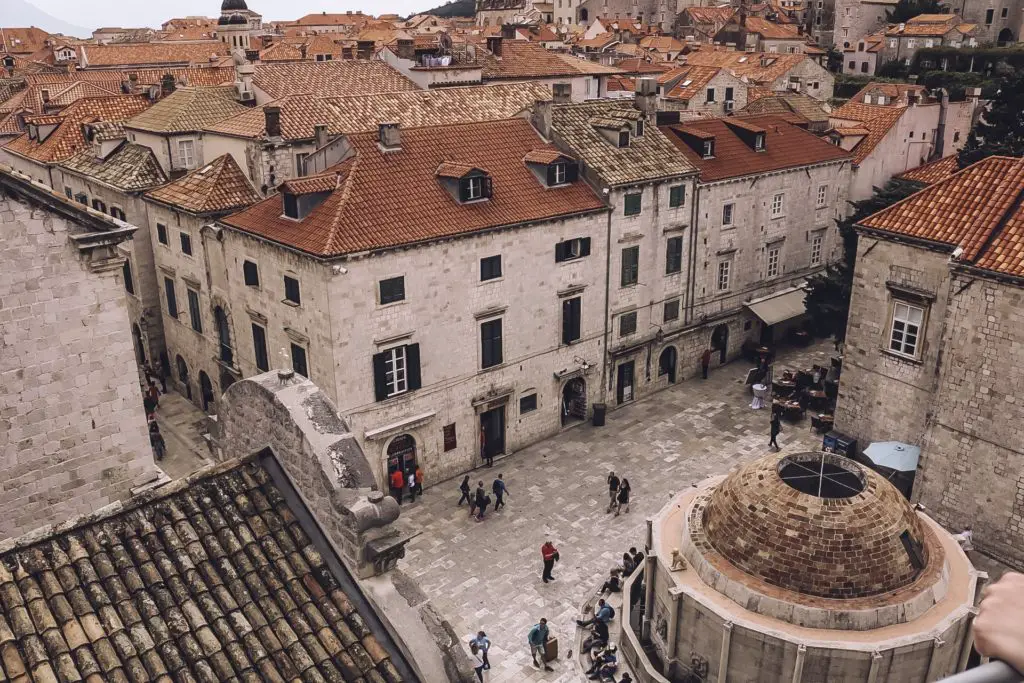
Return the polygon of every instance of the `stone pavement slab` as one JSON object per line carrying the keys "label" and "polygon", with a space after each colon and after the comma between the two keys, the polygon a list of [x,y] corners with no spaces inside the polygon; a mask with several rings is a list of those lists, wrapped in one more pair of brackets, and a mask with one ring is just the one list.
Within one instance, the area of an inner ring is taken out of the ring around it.
{"label": "stone pavement slab", "polygon": [[[486,631],[492,642],[487,683],[586,680],[582,673],[569,658],[579,606],[598,589],[612,567],[630,546],[642,546],[646,521],[680,490],[767,452],[770,411],[750,409],[750,390],[742,383],[749,366],[742,359],[715,370],[708,380],[690,379],[651,397],[608,414],[606,427],[579,425],[474,472],[472,482],[483,480],[488,492],[495,476],[502,471],[510,491],[506,507],[479,523],[469,519],[466,507],[456,507],[460,478],[435,485],[413,504],[405,504],[399,522],[405,529],[423,532],[409,544],[399,568],[417,579],[432,602],[466,641],[480,628]],[[525,636],[540,617],[547,617],[552,634],[559,638],[560,657],[552,674],[533,669]],[[607,498],[606,477],[609,469],[631,480],[632,510],[617,517],[606,513]],[[811,431],[809,417],[794,426],[785,422],[779,440],[784,452],[820,448],[821,436]],[[775,368],[809,368],[813,363],[828,364],[832,343],[781,352]],[[556,582],[543,584],[540,545],[550,537],[562,556],[554,571]]]}

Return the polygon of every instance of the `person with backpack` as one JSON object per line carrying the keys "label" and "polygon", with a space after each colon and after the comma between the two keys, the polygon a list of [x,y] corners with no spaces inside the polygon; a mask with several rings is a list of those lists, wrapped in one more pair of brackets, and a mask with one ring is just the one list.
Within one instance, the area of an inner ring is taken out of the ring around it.
{"label": "person with backpack", "polygon": [[[546,618],[541,618],[539,622],[528,632],[528,643],[530,647],[531,655],[534,666],[541,667],[548,672],[554,671],[547,663],[546,659],[547,649],[547,643],[550,637]],[[538,654],[540,658],[538,663]]]}
{"label": "person with backpack", "polygon": [[482,501],[479,502],[477,506],[478,510],[477,521],[483,521],[487,507],[491,504],[492,501],[489,495],[484,494]]}
{"label": "person with backpack", "polygon": [[472,509],[472,501],[470,497],[470,476],[466,474],[460,486],[461,496],[458,502],[457,506],[461,506],[462,502],[466,501]]}
{"label": "person with backpack", "polygon": [[505,506],[504,496],[508,494],[508,490],[503,478],[503,474],[499,473],[499,474],[492,484],[492,491],[495,497],[494,511],[497,512],[500,508]]}
{"label": "person with backpack", "polygon": [[602,622],[607,625],[614,618],[615,614],[614,608],[603,599],[598,599],[597,607],[593,617],[588,620],[577,619],[576,622],[580,627],[588,626],[598,621]]}

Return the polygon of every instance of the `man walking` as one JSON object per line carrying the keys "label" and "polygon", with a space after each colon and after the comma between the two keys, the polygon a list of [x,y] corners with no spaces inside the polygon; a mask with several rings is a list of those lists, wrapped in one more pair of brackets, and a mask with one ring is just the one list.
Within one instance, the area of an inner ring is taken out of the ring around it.
{"label": "man walking", "polygon": [[534,666],[543,667],[545,671],[550,672],[554,670],[546,663],[546,644],[550,637],[546,618],[541,618],[539,622],[530,631],[528,635],[528,641]]}
{"label": "man walking", "polygon": [[473,500],[470,506],[470,517],[473,517],[476,512],[479,510],[478,519],[482,518],[483,510],[485,503],[486,494],[483,485],[483,481],[479,481],[475,491]]}
{"label": "man walking", "polygon": [[491,667],[488,658],[488,652],[490,645],[489,639],[484,631],[480,630],[474,638],[469,641],[470,646],[475,644],[478,648],[481,654],[484,670],[489,670]]}
{"label": "man walking", "polygon": [[495,504],[494,508],[495,512],[505,505],[503,498],[509,492],[503,478],[503,474],[499,473],[499,474],[492,484],[492,491],[495,496]]}
{"label": "man walking", "polygon": [[769,447],[774,446],[775,450],[779,452],[780,448],[776,438],[781,431],[781,421],[778,412],[773,411],[770,426],[770,438]]}
{"label": "man walking", "polygon": [[543,562],[543,567],[542,580],[546,583],[555,579],[552,572],[555,563],[559,558],[559,554],[557,549],[553,544],[550,539],[546,540],[541,549]]}
{"label": "man walking", "polygon": [[711,360],[711,352],[710,348],[706,348],[703,352],[701,356],[701,361],[702,377],[705,381],[708,377],[708,373],[709,367]]}
{"label": "man walking", "polygon": [[410,502],[414,502],[417,491],[417,484],[418,482],[415,470],[409,470],[407,477],[407,484],[410,498]]}
{"label": "man walking", "polygon": [[473,502],[470,496],[470,476],[466,474],[460,486],[461,496],[457,505],[460,506],[464,500],[469,504],[472,509],[473,505]]}
{"label": "man walking", "polygon": [[403,489],[405,480],[401,470],[396,468],[390,475],[390,483],[391,495],[401,506],[403,495]]}
{"label": "man walking", "polygon": [[613,471],[610,471],[607,478],[609,494],[609,504],[606,512],[610,512],[612,508],[616,505],[616,497],[620,484],[620,480]]}

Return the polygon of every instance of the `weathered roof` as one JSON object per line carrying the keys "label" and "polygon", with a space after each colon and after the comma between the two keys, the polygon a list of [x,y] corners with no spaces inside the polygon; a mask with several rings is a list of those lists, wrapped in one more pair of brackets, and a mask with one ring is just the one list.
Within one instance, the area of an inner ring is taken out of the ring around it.
{"label": "weathered roof", "polygon": [[227,213],[253,204],[261,200],[262,196],[254,189],[234,159],[230,154],[224,154],[202,167],[194,170],[182,177],[147,193],[148,198],[200,215]]}
{"label": "weathered roof", "polygon": [[854,155],[854,162],[859,163],[866,159],[896,123],[906,110],[904,106],[896,107],[869,105],[852,102],[848,102],[833,112],[831,119],[841,119],[859,122],[870,133],[852,151]]}
{"label": "weathered roof", "polygon": [[[765,115],[755,117],[696,120],[681,124],[674,124],[660,127],[688,160],[700,169],[701,181],[712,181],[821,163],[850,159],[849,153],[776,115]],[[687,132],[702,140],[714,135],[714,157],[706,159],[684,140]],[[736,133],[734,127],[764,134],[764,151],[756,151]]]}
{"label": "weathered roof", "polygon": [[[882,94],[890,101],[885,106],[896,106],[900,104],[907,104],[907,94],[912,93],[922,96],[927,93],[927,88],[922,85],[903,83],[878,82],[872,81],[864,86],[849,99],[850,103],[865,103],[864,98],[869,94]],[[879,104],[877,101],[871,104]]]}
{"label": "weathered roof", "polygon": [[353,580],[326,543],[288,481],[257,460],[214,466],[123,506],[118,512],[16,547],[0,556],[0,649],[5,676],[13,681],[203,681],[260,681],[309,680],[350,682],[403,680],[395,664],[401,657]]}
{"label": "weathered roof", "polygon": [[674,99],[682,101],[688,101],[693,97],[702,92],[704,87],[722,70],[717,67],[711,67],[692,65],[686,65],[666,75],[672,75],[675,85],[663,96],[667,99]]}
{"label": "weathered roof", "polygon": [[0,52],[7,52],[20,55],[33,53],[45,46],[45,41],[51,36],[41,28],[32,27],[0,27]]}
{"label": "weathered roof", "polygon": [[898,178],[930,185],[945,179],[960,170],[957,157],[955,153],[930,162],[900,174]]}
{"label": "weathered roof", "polygon": [[106,88],[108,83],[117,88],[125,81],[134,82],[140,85],[151,85],[160,84],[164,75],[171,74],[179,85],[197,87],[231,84],[234,80],[234,69],[230,67],[179,67],[144,69],[106,70],[87,71],[83,70],[58,74],[36,74],[25,77],[30,86],[60,83],[70,83],[81,80],[98,82]]}
{"label": "weathered roof", "polygon": [[805,55],[785,53],[767,53],[731,51],[708,49],[700,49],[686,55],[686,63],[704,66],[714,66],[727,68],[739,76],[744,76],[756,83],[769,83],[783,76],[802,61],[810,59]]}
{"label": "weathered roof", "polygon": [[563,143],[605,182],[613,186],[695,173],[696,168],[676,151],[670,141],[654,126],[646,126],[645,134],[639,137],[631,135],[629,147],[618,148],[594,127],[594,119],[616,119],[631,120],[637,118],[639,114],[630,101],[603,100],[576,104],[555,105],[552,109],[552,129],[554,138]]}
{"label": "weathered roof", "polygon": [[149,147],[132,143],[123,143],[105,159],[98,159],[91,148],[84,149],[60,164],[64,168],[115,187],[126,192],[134,192],[143,191],[166,182],[167,179],[153,153]]}
{"label": "weathered roof", "polygon": [[587,62],[578,58],[559,54],[551,51],[538,44],[523,40],[512,40],[504,39],[502,43],[500,58],[488,53],[484,58],[482,74],[485,80],[561,77],[570,77],[589,74],[620,73],[620,69]]}
{"label": "weathered roof", "polygon": [[905,36],[911,37],[918,36],[928,36],[939,37],[956,28],[962,23],[962,19],[957,15],[951,14],[923,14],[912,18],[901,24],[891,26],[884,32],[888,36],[894,37]]}
{"label": "weathered roof", "polygon": [[264,62],[281,61],[295,61],[303,59],[303,55],[301,50],[285,41],[275,42],[275,43],[259,52],[259,59]]}
{"label": "weathered roof", "polygon": [[358,25],[371,20],[371,17],[360,12],[346,13],[330,13],[323,12],[308,14],[291,23],[292,26],[316,26],[323,25],[346,26]]}
{"label": "weathered roof", "polygon": [[786,24],[780,24],[769,21],[760,17],[746,17],[746,22],[745,27],[748,32],[757,34],[766,39],[773,40],[788,40],[805,41],[806,39],[798,30],[797,26]]}
{"label": "weathered roof", "polygon": [[[248,209],[221,219],[225,225],[322,257],[387,248],[480,231],[605,209],[601,201],[583,181],[547,189],[522,160],[530,151],[547,147],[527,121],[518,119],[401,130],[401,151],[381,152],[376,133],[358,133],[349,138],[356,154],[331,170],[339,175],[338,188],[306,217],[298,221],[282,217],[282,196],[273,196]],[[488,170],[493,183],[493,196],[487,200],[459,205],[435,174],[443,163]]]}
{"label": "weathered roof", "polygon": [[729,21],[736,13],[736,9],[729,5],[716,7],[685,7],[682,11],[689,15],[691,22],[695,24],[723,25]]}
{"label": "weathered roof", "polygon": [[[280,108],[282,137],[286,139],[312,139],[314,125],[327,124],[332,135],[375,130],[380,122],[396,122],[403,127],[416,127],[446,123],[461,123],[509,118],[527,109],[539,100],[551,100],[551,89],[533,82],[522,82],[469,87],[459,87],[344,97],[317,97],[310,95],[295,95],[271,102]],[[256,108],[207,127],[210,132],[242,137],[261,137],[265,135],[265,116],[262,108]]]}
{"label": "weathered roof", "polygon": [[127,44],[77,45],[80,65],[92,67],[112,67],[134,65],[163,64],[181,64],[200,65],[209,63],[211,56],[220,56],[228,53],[228,45],[218,40],[197,42],[154,42]]}
{"label": "weathered roof", "polygon": [[754,115],[765,114],[796,114],[809,121],[820,122],[825,122],[829,121],[829,115],[822,107],[820,102],[811,97],[801,93],[779,93],[759,98],[751,102],[738,113]]}
{"label": "weathered roof", "polygon": [[234,100],[234,89],[226,86],[207,88],[182,88],[176,90],[143,112],[128,121],[125,126],[134,129],[158,133],[181,133],[201,130],[222,120],[250,110]]}
{"label": "weathered roof", "polygon": [[418,90],[417,86],[396,70],[381,61],[353,60],[333,60],[320,62],[311,61],[261,64],[256,65],[253,84],[273,99],[293,94],[311,93],[323,96],[347,96]]}

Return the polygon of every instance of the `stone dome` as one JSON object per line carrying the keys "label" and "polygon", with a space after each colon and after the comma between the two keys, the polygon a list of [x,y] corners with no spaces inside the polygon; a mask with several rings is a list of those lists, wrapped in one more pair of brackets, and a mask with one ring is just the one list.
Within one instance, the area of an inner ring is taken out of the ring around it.
{"label": "stone dome", "polygon": [[841,455],[812,452],[782,456],[773,454],[744,465],[724,479],[711,494],[704,509],[702,521],[707,540],[716,551],[737,568],[772,585],[805,595],[842,599],[860,598],[891,592],[912,583],[929,563],[924,527],[905,497],[880,475]]}
{"label": "stone dome", "polygon": [[245,0],[223,0],[221,7],[221,12],[224,13],[248,9]]}
{"label": "stone dome", "polygon": [[226,24],[231,25],[247,25],[248,22],[245,17],[239,14],[231,14],[227,19]]}

